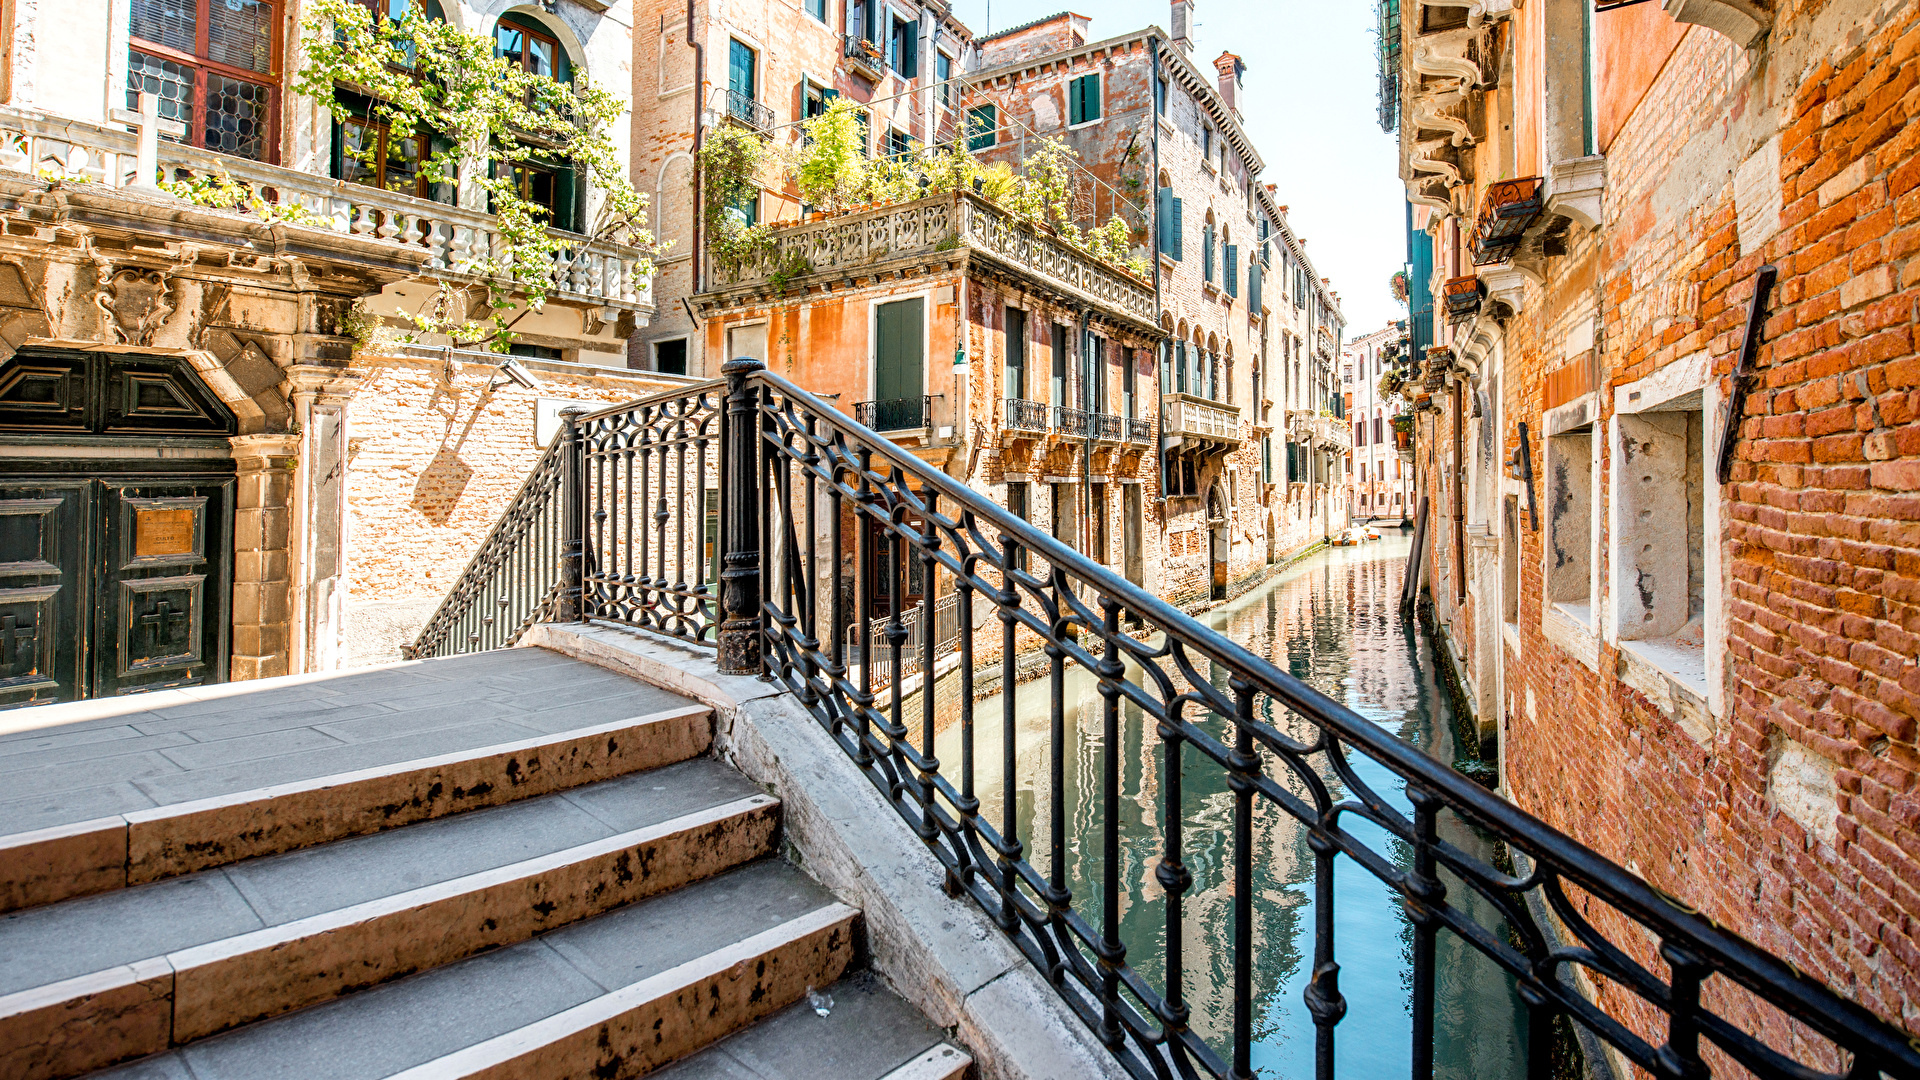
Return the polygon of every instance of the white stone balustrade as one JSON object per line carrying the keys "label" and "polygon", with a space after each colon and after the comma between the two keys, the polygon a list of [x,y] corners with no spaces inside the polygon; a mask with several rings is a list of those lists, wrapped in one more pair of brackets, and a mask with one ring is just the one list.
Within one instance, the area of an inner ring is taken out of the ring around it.
{"label": "white stone balustrade", "polygon": [[[317,227],[424,247],[429,254],[426,272],[439,277],[470,278],[478,261],[504,244],[492,215],[377,188],[219,154],[184,144],[161,141],[158,164],[169,179],[185,173],[209,177],[220,170],[275,204],[303,206]],[[114,187],[130,187],[137,178],[138,135],[122,128],[77,121],[18,107],[0,107],[0,169],[51,179],[92,182]],[[554,256],[554,282],[548,299],[639,311],[651,307],[651,277],[638,272],[645,253],[636,248],[555,230],[552,234],[571,242]]]}
{"label": "white stone balustrade", "polygon": [[1163,430],[1169,438],[1189,439],[1217,444],[1238,445],[1241,440],[1239,427],[1240,413],[1239,408],[1183,393],[1170,393],[1163,396],[1164,410]]}
{"label": "white stone balustrade", "polygon": [[969,191],[936,195],[906,203],[840,214],[820,221],[788,225],[775,230],[772,251],[740,267],[733,275],[719,274],[719,279],[735,286],[764,283],[776,270],[793,267],[795,256],[805,264],[798,278],[811,274],[852,275],[893,260],[920,259],[965,247],[1017,269],[1037,275],[1081,301],[1121,312],[1151,326],[1157,318],[1152,289],[1128,274],[1016,219]]}

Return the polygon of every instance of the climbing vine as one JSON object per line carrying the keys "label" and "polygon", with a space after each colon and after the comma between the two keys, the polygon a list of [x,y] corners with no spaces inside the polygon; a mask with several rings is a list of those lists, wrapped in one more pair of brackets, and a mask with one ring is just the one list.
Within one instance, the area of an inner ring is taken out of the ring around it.
{"label": "climbing vine", "polygon": [[[527,71],[497,54],[493,39],[427,16],[416,2],[392,20],[350,0],[313,0],[302,24],[305,63],[292,80],[292,90],[325,103],[338,121],[358,119],[336,88],[349,87],[369,100],[371,117],[397,132],[417,132],[432,151],[421,160],[420,171],[431,184],[449,186],[490,209],[499,241],[466,267],[487,290],[484,304],[473,304],[464,290],[445,285],[418,310],[407,314],[415,334],[443,335],[459,346],[485,344],[499,352],[508,349],[517,320],[539,309],[586,244],[550,233],[549,209],[527,197],[521,186],[525,168],[571,168],[600,197],[589,240],[622,242],[652,253],[656,245],[646,227],[645,198],[630,185],[610,132],[623,113],[622,99],[579,75],[569,84]],[[172,184],[169,191],[200,204],[249,211],[267,220],[308,221],[302,207],[270,204],[246,186],[218,176]],[[375,165],[372,146],[361,153],[346,150],[367,167]],[[642,257],[635,275],[651,275],[651,257]]]}

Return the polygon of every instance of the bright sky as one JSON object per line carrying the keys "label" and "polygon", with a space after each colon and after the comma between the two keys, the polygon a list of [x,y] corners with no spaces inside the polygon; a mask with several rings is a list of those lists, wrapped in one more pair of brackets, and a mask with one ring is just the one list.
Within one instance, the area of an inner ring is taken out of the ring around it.
{"label": "bright sky", "polygon": [[[1289,206],[1289,221],[1316,267],[1340,295],[1350,340],[1406,314],[1389,292],[1389,277],[1404,264],[1404,192],[1397,177],[1396,141],[1377,126],[1376,6],[1369,0],[1197,0],[1194,58],[1202,72],[1212,75],[1212,59],[1227,49],[1239,54],[1246,66],[1242,119],[1267,166],[1262,180],[1276,184],[1277,202]],[[1007,28],[1066,10],[1061,0],[953,0],[956,16],[978,35]],[[1094,0],[1070,8],[1092,18],[1091,38],[1097,40],[1149,25],[1170,26],[1170,5],[1149,0]]]}

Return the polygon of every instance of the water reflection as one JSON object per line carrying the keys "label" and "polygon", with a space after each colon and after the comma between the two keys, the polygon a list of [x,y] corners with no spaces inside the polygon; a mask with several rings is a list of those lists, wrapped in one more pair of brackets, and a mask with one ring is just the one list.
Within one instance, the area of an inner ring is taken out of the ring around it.
{"label": "water reflection", "polygon": [[[1205,616],[1204,621],[1443,762],[1454,758],[1452,719],[1423,636],[1409,633],[1396,608],[1409,542],[1396,532],[1379,542],[1329,551],[1303,561],[1248,595]],[[1303,1000],[1313,954],[1313,859],[1304,830],[1280,808],[1256,802],[1253,942],[1255,1065],[1261,1076],[1288,1078],[1312,1076],[1314,1030]],[[1348,1013],[1337,1029],[1339,1075],[1357,1079],[1410,1073],[1411,930],[1391,891],[1351,860],[1340,859],[1335,874],[1334,941]],[[1233,797],[1219,768],[1189,749],[1182,774],[1186,864],[1195,878],[1183,910],[1184,989],[1196,1029],[1224,1052],[1231,1032]],[[1119,735],[1121,796],[1120,922],[1130,961],[1153,986],[1164,986],[1165,895],[1153,875],[1161,855],[1162,744],[1137,708],[1126,706]],[[1522,1009],[1510,980],[1458,939],[1442,932],[1437,953],[1435,1077],[1492,1080],[1521,1075],[1525,1040]],[[1096,681],[1076,668],[1065,679],[1064,846],[1075,907],[1095,928],[1101,924],[1103,875],[1100,780],[1105,751]],[[1015,687],[1017,829],[1036,868],[1049,871],[1050,858],[1050,684],[1044,678]],[[976,790],[991,821],[1002,821],[1001,698],[976,704]],[[1412,812],[1390,773],[1355,755],[1355,771],[1374,791]],[[1410,852],[1378,830],[1349,817],[1346,826],[1403,867],[1411,864]],[[1486,858],[1493,848],[1451,817],[1442,817],[1442,837]],[[958,728],[948,727],[936,742],[940,761],[960,761]],[[1302,794],[1306,784],[1268,756],[1266,773]],[[1281,711],[1267,720],[1305,736],[1304,722]],[[1210,720],[1208,730],[1230,742],[1223,721]],[[1467,891],[1449,881],[1449,897],[1462,904]],[[1200,672],[1225,688],[1225,671]],[[1345,794],[1336,778],[1325,778],[1336,798]]]}

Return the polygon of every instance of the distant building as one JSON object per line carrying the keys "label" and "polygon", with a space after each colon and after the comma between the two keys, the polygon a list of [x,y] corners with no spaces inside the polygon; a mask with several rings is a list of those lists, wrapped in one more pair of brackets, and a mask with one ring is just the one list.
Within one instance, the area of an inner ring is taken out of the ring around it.
{"label": "distant building", "polygon": [[1353,441],[1352,464],[1350,475],[1350,513],[1355,520],[1398,519],[1410,517],[1413,480],[1410,431],[1405,437],[1404,449],[1397,439],[1392,420],[1407,411],[1409,405],[1399,393],[1381,395],[1380,384],[1387,367],[1386,356],[1404,354],[1406,330],[1398,323],[1349,341],[1342,358],[1341,371]]}

